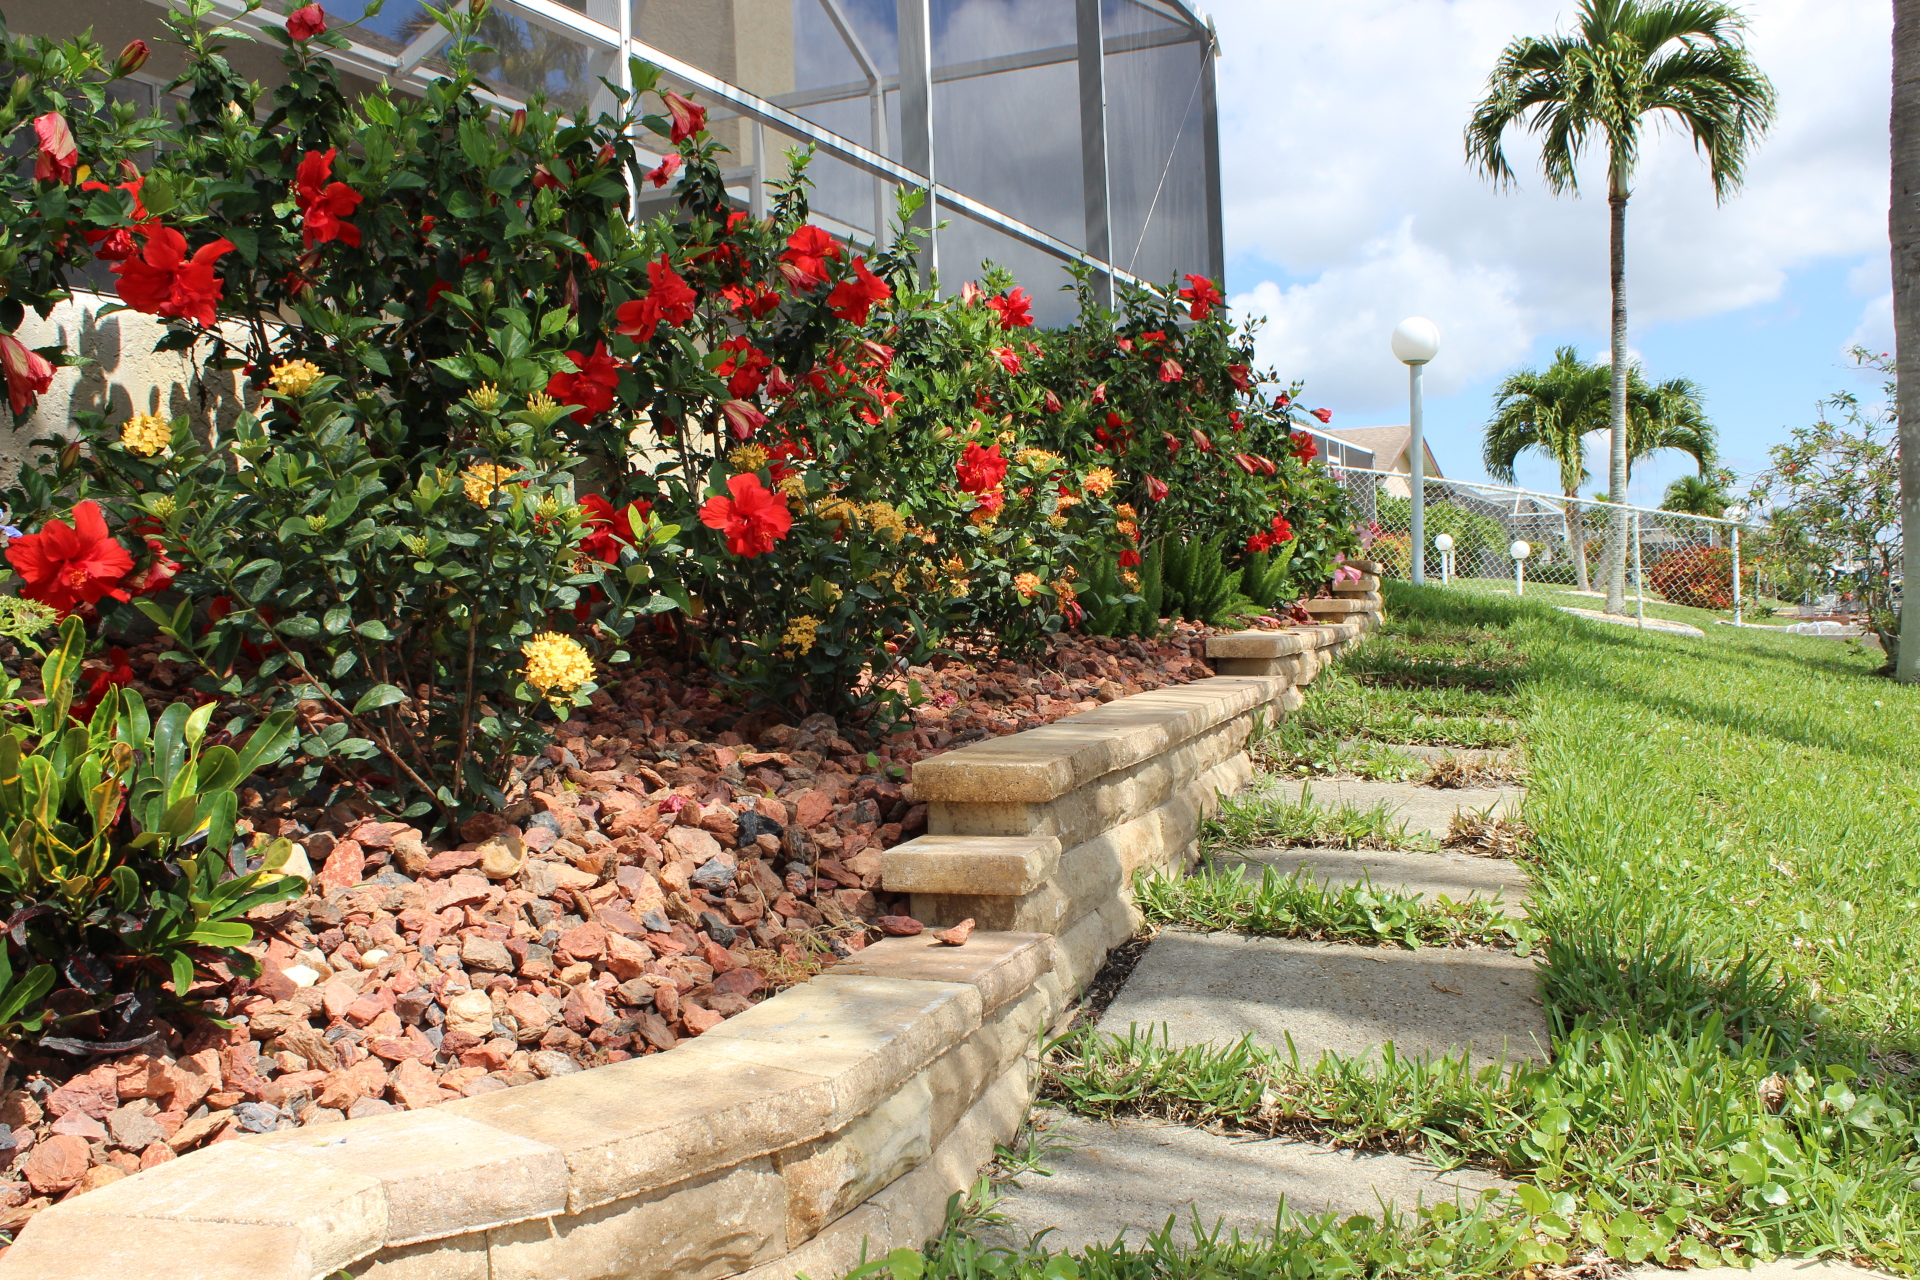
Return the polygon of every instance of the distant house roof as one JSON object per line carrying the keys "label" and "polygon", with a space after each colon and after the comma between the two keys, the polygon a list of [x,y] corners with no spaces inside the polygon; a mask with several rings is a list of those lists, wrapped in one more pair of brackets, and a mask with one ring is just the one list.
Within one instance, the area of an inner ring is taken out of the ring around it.
{"label": "distant house roof", "polygon": [[[1375,458],[1375,469],[1409,475],[1411,469],[1408,455],[1411,427],[1403,424],[1360,428],[1326,429],[1327,434],[1372,452]],[[1429,446],[1423,439],[1424,473],[1430,477],[1444,476]]]}

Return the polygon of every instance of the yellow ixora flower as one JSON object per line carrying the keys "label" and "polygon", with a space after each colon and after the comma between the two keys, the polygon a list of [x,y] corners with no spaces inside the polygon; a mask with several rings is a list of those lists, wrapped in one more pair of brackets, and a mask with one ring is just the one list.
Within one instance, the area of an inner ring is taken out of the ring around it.
{"label": "yellow ixora flower", "polygon": [[570,695],[593,677],[593,662],[584,647],[571,638],[556,632],[541,632],[521,646],[521,651],[525,659],[524,671],[526,682],[550,699],[557,700]]}
{"label": "yellow ixora flower", "polygon": [[121,428],[121,442],[129,451],[141,456],[150,457],[158,455],[170,446],[172,431],[170,423],[159,415],[136,413]]}
{"label": "yellow ixora flower", "polygon": [[820,620],[811,615],[801,615],[790,620],[782,636],[783,649],[797,656],[809,652],[815,645]]}
{"label": "yellow ixora flower", "polygon": [[1096,497],[1102,496],[1111,491],[1115,482],[1115,474],[1110,467],[1098,467],[1089,471],[1083,481],[1083,487],[1087,493]]}
{"label": "yellow ixora flower", "polygon": [[496,463],[476,463],[462,472],[462,486],[465,496],[476,505],[487,506],[494,493],[500,489],[506,479],[516,473],[517,469]]}
{"label": "yellow ixora flower", "polygon": [[770,459],[768,452],[763,446],[747,444],[735,448],[727,454],[728,465],[737,473],[757,472],[766,467]]}
{"label": "yellow ixora flower", "polygon": [[556,410],[561,407],[558,401],[543,391],[535,394],[529,399],[528,406],[529,411],[536,414],[545,414]]}
{"label": "yellow ixora flower", "polygon": [[806,484],[803,476],[796,472],[784,476],[775,486],[778,491],[786,497],[804,500],[806,496]]}
{"label": "yellow ixora flower", "polygon": [[274,392],[287,396],[300,396],[310,391],[324,375],[319,367],[303,358],[283,362],[275,366],[268,383]]}
{"label": "yellow ixora flower", "polygon": [[496,385],[492,383],[483,383],[469,394],[468,398],[474,407],[482,411],[492,411],[498,408],[503,398]]}
{"label": "yellow ixora flower", "polygon": [[898,543],[903,539],[907,530],[906,521],[895,508],[884,502],[877,501],[861,506],[859,514],[863,522],[891,543]]}
{"label": "yellow ixora flower", "polygon": [[1053,583],[1053,590],[1063,603],[1071,604],[1077,602],[1077,591],[1072,583],[1063,578]]}
{"label": "yellow ixora flower", "polygon": [[1036,470],[1050,472],[1058,469],[1063,464],[1058,456],[1048,451],[1036,448],[1023,448],[1016,453],[1015,460],[1021,464]]}

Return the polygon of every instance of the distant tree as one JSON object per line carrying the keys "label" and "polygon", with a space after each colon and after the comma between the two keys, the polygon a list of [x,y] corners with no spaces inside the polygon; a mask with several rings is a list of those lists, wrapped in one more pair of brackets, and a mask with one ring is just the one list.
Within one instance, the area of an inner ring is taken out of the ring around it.
{"label": "distant tree", "polygon": [[[1644,128],[1650,118],[1665,112],[1707,158],[1717,198],[1723,199],[1739,186],[1748,151],[1773,120],[1775,96],[1771,83],[1749,57],[1740,38],[1746,21],[1737,9],[1717,0],[1583,0],[1574,34],[1517,38],[1505,48],[1465,132],[1469,163],[1500,185],[1515,179],[1502,144],[1509,127],[1519,123],[1542,139],[1541,162],[1548,188],[1556,194],[1577,191],[1577,165],[1591,139],[1602,139],[1607,155],[1610,216],[1611,366],[1609,425],[1613,433],[1609,473],[1611,500],[1624,503],[1629,470],[1627,316],[1624,289],[1624,220]],[[1625,512],[1615,510],[1608,567],[1607,611],[1624,612]]]}
{"label": "distant tree", "polygon": [[[1490,475],[1504,483],[1513,483],[1518,456],[1532,450],[1556,461],[1561,491],[1567,498],[1568,536],[1579,590],[1591,590],[1585,551],[1586,531],[1578,503],[1579,487],[1589,478],[1584,459],[1584,439],[1588,433],[1608,429],[1611,367],[1582,361],[1575,346],[1558,347],[1554,360],[1543,372],[1525,368],[1509,375],[1495,392],[1494,415],[1485,428],[1482,459]],[[1628,434],[1630,462],[1670,448],[1690,455],[1703,476],[1717,461],[1717,432],[1705,414],[1698,386],[1685,377],[1649,384],[1637,366],[1628,367]]]}
{"label": "distant tree", "polygon": [[1678,477],[1667,486],[1661,505],[1661,510],[1718,518],[1722,518],[1731,499],[1723,487],[1714,479],[1693,475]]}

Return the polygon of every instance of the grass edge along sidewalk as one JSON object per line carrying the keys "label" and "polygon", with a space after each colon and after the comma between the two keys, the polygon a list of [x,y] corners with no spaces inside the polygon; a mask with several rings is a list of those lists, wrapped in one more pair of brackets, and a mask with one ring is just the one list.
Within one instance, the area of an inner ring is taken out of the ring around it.
{"label": "grass edge along sidewalk", "polygon": [[1724,630],[1703,640],[1626,632],[1601,636],[1535,602],[1477,600],[1390,584],[1388,646],[1453,627],[1499,628],[1528,654],[1525,720],[1534,786],[1527,809],[1539,856],[1535,916],[1548,933],[1545,993],[1556,1030],[1555,1063],[1471,1072],[1458,1063],[1400,1061],[1364,1072],[1335,1058],[1304,1066],[1275,1046],[1176,1050],[1147,1038],[1079,1036],[1055,1047],[1048,1090],[1061,1102],[1094,1115],[1135,1113],[1421,1151],[1434,1161],[1493,1169],[1522,1182],[1515,1196],[1407,1211],[1391,1222],[1282,1214],[1269,1235],[1086,1250],[1071,1256],[983,1244],[969,1224],[991,1214],[990,1198],[957,1203],[953,1229],[917,1255],[901,1251],[868,1267],[903,1280],[940,1276],[1536,1276],[1596,1274],[1612,1263],[1684,1266],[1814,1254],[1911,1275],[1920,1261],[1920,1084],[1915,1080],[1920,838],[1909,822],[1917,783],[1901,728],[1920,718],[1920,692],[1872,677],[1873,659],[1818,642]]}

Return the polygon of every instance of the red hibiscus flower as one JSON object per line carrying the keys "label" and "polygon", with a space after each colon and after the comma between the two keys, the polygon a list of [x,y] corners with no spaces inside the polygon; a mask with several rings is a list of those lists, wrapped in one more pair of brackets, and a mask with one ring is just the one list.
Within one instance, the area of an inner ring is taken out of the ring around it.
{"label": "red hibiscus flower", "polygon": [[644,176],[656,188],[664,187],[671,179],[684,162],[684,157],[677,153],[670,153],[663,157],[661,163]]}
{"label": "red hibiscus flower", "polygon": [[826,261],[839,258],[840,246],[828,233],[819,227],[809,224],[796,229],[789,237],[781,258],[781,272],[796,289],[811,290],[826,281]]}
{"label": "red hibiscus flower", "polygon": [[327,31],[324,11],[319,3],[313,3],[298,9],[287,15],[286,28],[290,37],[297,42],[309,40]]}
{"label": "red hibiscus flower", "polygon": [[1261,533],[1250,537],[1246,544],[1246,552],[1250,555],[1266,551],[1271,547],[1273,540],[1269,534]]}
{"label": "red hibiscus flower", "polygon": [[1332,416],[1332,410],[1324,408],[1317,408],[1310,411],[1312,416],[1318,419],[1324,424],[1329,423]]}
{"label": "red hibiscus flower", "polygon": [[1144,477],[1149,498],[1156,503],[1164,500],[1169,495],[1169,487],[1162,481],[1150,474]]}
{"label": "red hibiscus flower", "polygon": [[1186,287],[1179,290],[1179,297],[1190,302],[1190,317],[1195,320],[1205,319],[1212,307],[1221,304],[1224,300],[1222,295],[1209,279],[1200,275],[1190,274],[1185,277],[1188,283]]}
{"label": "red hibiscus flower", "polygon": [[1291,448],[1294,458],[1303,463],[1312,461],[1318,454],[1317,445],[1312,436],[1301,431],[1291,434]]}
{"label": "red hibiscus flower", "polygon": [[588,511],[587,533],[578,545],[582,552],[608,564],[617,563],[621,544],[632,546],[638,543],[632,522],[636,515],[643,519],[651,512],[651,502],[638,500],[626,506],[616,507],[606,498],[597,494],[586,494],[580,500],[580,505]]}
{"label": "red hibiscus flower", "polygon": [[64,185],[71,181],[79,162],[76,143],[63,116],[56,112],[50,112],[35,119],[32,124],[38,140],[33,177],[37,181],[52,181]]}
{"label": "red hibiscus flower", "polygon": [[[135,251],[134,229],[121,227],[107,230],[88,229],[82,232],[98,259],[109,262],[123,261]],[[141,200],[141,194],[144,178],[136,174],[131,181],[117,185],[119,189],[126,192],[132,197],[132,216],[136,223],[146,224],[150,217]],[[102,182],[90,180],[81,184],[82,191],[103,192],[115,189]]]}
{"label": "red hibiscus flower", "polygon": [[215,303],[221,298],[223,285],[215,273],[216,260],[235,248],[225,237],[209,242],[188,258],[185,238],[179,231],[164,227],[141,230],[145,243],[140,252],[115,265],[112,270],[120,277],[117,290],[122,300],[134,309],[148,314],[191,319],[206,327],[215,322]]}
{"label": "red hibiscus flower", "polygon": [[668,92],[662,95],[672,117],[670,139],[676,145],[701,132],[705,127],[707,113],[705,108],[676,93]]}
{"label": "red hibiscus flower", "polygon": [[608,353],[607,345],[602,340],[591,357],[576,351],[565,352],[567,357],[577,367],[575,372],[560,371],[552,375],[546,387],[546,393],[564,405],[580,406],[571,417],[577,424],[586,425],[593,418],[613,407],[619,375],[619,362]]}
{"label": "red hibiscus flower", "polygon": [[1243,392],[1250,392],[1250,371],[1249,366],[1238,364],[1228,364],[1228,371],[1229,377],[1236,390]]}
{"label": "red hibiscus flower", "polygon": [[757,394],[771,367],[770,357],[753,346],[750,339],[743,335],[727,340],[721,344],[721,350],[731,353],[715,369],[716,376],[728,379],[729,394],[738,399],[745,399]]}
{"label": "red hibiscus flower", "polygon": [[1023,289],[1015,288],[1005,295],[989,299],[986,305],[998,314],[1000,329],[1009,330],[1018,327],[1031,327],[1034,321],[1030,311],[1031,297]]}
{"label": "red hibiscus flower", "polygon": [[85,724],[91,721],[93,715],[110,690],[130,684],[134,676],[126,650],[114,646],[107,651],[109,667],[91,672],[88,690],[70,707],[70,716],[77,723]]}
{"label": "red hibiscus flower", "polygon": [[863,257],[854,257],[855,278],[841,281],[828,295],[827,304],[833,315],[854,324],[865,324],[873,307],[892,298],[892,289],[869,269]]}
{"label": "red hibiscus flower", "polygon": [[545,164],[535,164],[532,174],[532,184],[536,191],[543,190],[565,190],[565,184],[553,174]]}
{"label": "red hibiscus flower", "polygon": [[1010,347],[995,348],[993,353],[1007,373],[1014,375],[1022,374],[1023,366],[1021,359]]}
{"label": "red hibiscus flower", "polygon": [[1159,380],[1164,383],[1171,383],[1180,381],[1184,375],[1184,369],[1175,359],[1167,358],[1161,361],[1159,372]]}
{"label": "red hibiscus flower", "polygon": [[362,238],[360,229],[344,219],[352,215],[364,197],[344,183],[330,180],[337,148],[330,148],[325,152],[308,151],[296,172],[296,201],[303,214],[303,239],[308,248],[336,239],[352,247],[359,247]]}
{"label": "red hibiscus flower", "polygon": [[958,483],[963,491],[977,495],[983,494],[997,488],[1002,483],[1009,469],[1009,461],[1001,456],[998,443],[984,449],[975,442],[965,445],[962,458],[956,468]]}
{"label": "red hibiscus flower", "polygon": [[750,558],[772,550],[774,543],[786,536],[791,527],[792,517],[784,499],[768,490],[755,472],[731,476],[727,483],[730,496],[716,496],[707,500],[700,509],[700,519],[705,526],[723,531],[730,553]]}
{"label": "red hibiscus flower", "polygon": [[984,512],[988,515],[993,515],[999,512],[1005,504],[1005,494],[1001,489],[995,488],[977,495],[977,509]]}
{"label": "red hibiscus flower", "polygon": [[1243,415],[1239,410],[1229,411],[1228,418],[1232,431],[1239,432],[1244,431],[1245,425]]}
{"label": "red hibiscus flower", "polygon": [[24,579],[19,595],[42,602],[66,614],[82,606],[94,606],[103,596],[125,601],[130,594],[119,585],[133,566],[133,558],[126,548],[109,534],[99,504],[87,500],[74,507],[72,527],[50,518],[39,532],[14,539],[4,553],[9,564]]}
{"label": "red hibiscus flower", "polygon": [[751,285],[730,285],[720,290],[720,295],[727,300],[730,311],[737,313],[744,309],[756,318],[763,317],[778,307],[780,300],[778,292],[765,286]]}
{"label": "red hibiscus flower", "polygon": [[1291,403],[1291,399],[1288,393],[1283,392],[1276,394],[1274,401],[1275,408],[1286,409]]}
{"label": "red hibiscus flower", "polygon": [[1170,456],[1176,456],[1182,446],[1182,442],[1168,432],[1163,432],[1163,438]]}
{"label": "red hibiscus flower", "polygon": [[1283,516],[1276,515],[1271,522],[1271,539],[1273,543],[1277,544],[1289,541],[1294,537],[1290,524]]}
{"label": "red hibiscus flower", "polygon": [[1062,403],[1052,389],[1044,392],[1043,405],[1046,412],[1050,414],[1059,414],[1062,410]]}
{"label": "red hibiscus flower", "polygon": [[16,416],[23,413],[33,405],[37,396],[49,388],[55,370],[48,360],[27,348],[15,336],[0,334],[0,368],[4,373],[10,403]]}
{"label": "red hibiscus flower", "polygon": [[664,254],[648,266],[650,289],[646,297],[622,303],[617,309],[615,332],[643,343],[651,339],[660,321],[677,327],[693,318],[698,295],[673,268],[668,257]]}
{"label": "red hibiscus flower", "polygon": [[1118,563],[1121,568],[1130,568],[1137,567],[1143,562],[1139,550],[1129,547],[1119,552]]}

